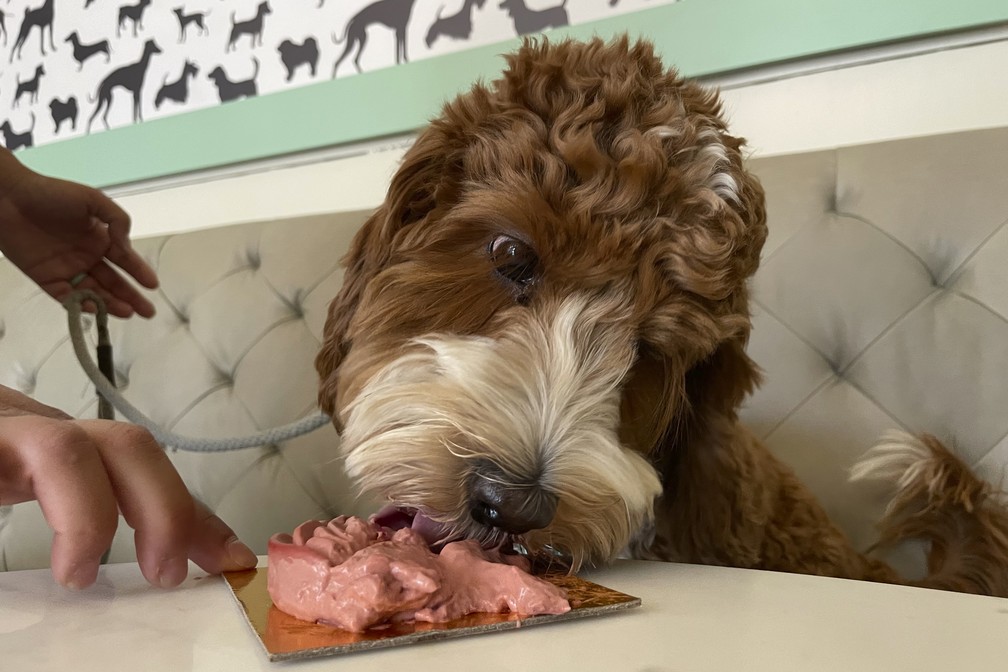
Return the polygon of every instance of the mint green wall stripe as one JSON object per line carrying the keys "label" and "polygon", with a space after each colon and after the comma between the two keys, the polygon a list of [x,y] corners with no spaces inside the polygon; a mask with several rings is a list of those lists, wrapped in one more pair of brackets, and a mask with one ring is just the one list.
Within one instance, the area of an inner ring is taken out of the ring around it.
{"label": "mint green wall stripe", "polygon": [[[312,85],[36,147],[19,152],[19,158],[38,171],[102,187],[413,131],[437,113],[444,100],[467,88],[476,78],[493,79],[503,66],[500,55],[521,43],[518,39]],[[697,76],[881,42],[1008,21],[1008,3],[1003,0],[684,0],[676,3],[569,28],[552,34],[582,38],[598,35],[606,37],[625,31],[654,40],[668,61],[686,74]],[[320,67],[323,77],[331,64]]]}

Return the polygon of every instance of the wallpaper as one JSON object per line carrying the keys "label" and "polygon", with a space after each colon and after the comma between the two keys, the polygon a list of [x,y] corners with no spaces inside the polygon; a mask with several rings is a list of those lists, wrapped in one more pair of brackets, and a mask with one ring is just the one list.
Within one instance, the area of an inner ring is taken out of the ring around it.
{"label": "wallpaper", "polygon": [[[0,6],[0,138],[12,151],[149,120],[340,78],[360,76],[379,69],[554,28],[580,24],[677,0],[192,0],[59,0],[8,0]],[[347,101],[348,105],[395,104],[395,91],[384,101]]]}

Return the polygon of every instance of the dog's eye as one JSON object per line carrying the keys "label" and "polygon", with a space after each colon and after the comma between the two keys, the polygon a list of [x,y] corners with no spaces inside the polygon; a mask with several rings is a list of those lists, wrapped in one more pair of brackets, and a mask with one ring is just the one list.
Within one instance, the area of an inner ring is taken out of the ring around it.
{"label": "dog's eye", "polygon": [[497,274],[504,279],[522,288],[528,286],[535,280],[538,266],[538,258],[531,246],[521,240],[505,235],[499,235],[488,244],[488,254]]}

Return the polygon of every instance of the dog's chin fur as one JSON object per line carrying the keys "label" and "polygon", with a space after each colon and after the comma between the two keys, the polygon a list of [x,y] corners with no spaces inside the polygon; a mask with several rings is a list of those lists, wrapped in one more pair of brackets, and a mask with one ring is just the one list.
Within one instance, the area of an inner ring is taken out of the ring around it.
{"label": "dog's chin fur", "polygon": [[[717,95],[663,67],[648,43],[529,41],[509,58],[503,77],[457,98],[420,134],[392,180],[386,200],[359,231],[348,253],[343,287],[331,305],[317,367],[321,378],[319,402],[341,431],[347,468],[362,490],[422,511],[452,534],[498,543],[504,533],[474,522],[468,488],[480,464],[495,463],[503,484],[532,484],[557,499],[556,515],[548,526],[525,535],[531,547],[551,546],[579,563],[605,561],[629,546],[640,556],[899,581],[893,570],[856,552],[797,479],[739,424],[736,410],[760,378],[745,350],[750,328],[747,281],[755,271],[767,232],[762,188],[742,166],[741,141],[727,133]],[[518,273],[493,251],[501,238],[518,243]],[[985,584],[1008,590],[1004,575]],[[1005,524],[995,511],[987,525]]]}
{"label": "dog's chin fur", "polygon": [[423,509],[448,526],[450,536],[474,537],[493,544],[501,532],[477,524],[470,515],[467,487],[481,461],[489,460],[520,483],[534,482],[560,502],[554,520],[547,528],[526,534],[525,541],[532,549],[546,545],[572,552],[574,563],[604,560],[619,552],[633,533],[651,521],[653,500],[661,491],[656,472],[643,456],[623,446],[617,434],[621,384],[634,361],[634,335],[624,328],[602,328],[621,308],[618,301],[594,302],[576,295],[529,310],[527,317],[507,322],[493,337],[438,334],[418,338],[368,380],[345,409],[344,451],[349,472],[365,490],[379,493],[398,503]]}

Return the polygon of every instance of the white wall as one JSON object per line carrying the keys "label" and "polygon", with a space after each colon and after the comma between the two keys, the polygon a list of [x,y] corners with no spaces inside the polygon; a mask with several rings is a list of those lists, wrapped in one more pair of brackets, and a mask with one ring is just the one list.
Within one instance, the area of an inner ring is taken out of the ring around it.
{"label": "white wall", "polygon": [[[898,138],[1008,125],[1008,44],[1003,35],[996,42],[955,48],[947,42],[929,47],[937,50],[915,55],[894,51],[862,55],[883,60],[853,66],[850,57],[755,73],[719,81],[734,133],[746,137],[755,155],[781,154]],[[135,238],[251,220],[375,207],[380,201],[408,140],[401,139],[341,150],[337,159],[322,153],[287,158],[255,165],[109,190],[133,217]],[[801,74],[818,67],[837,69]]]}
{"label": "white wall", "polygon": [[869,142],[1008,125],[1008,40],[1004,40],[986,44],[940,51],[725,90],[723,94],[734,132],[747,138],[755,155],[783,154]]}

